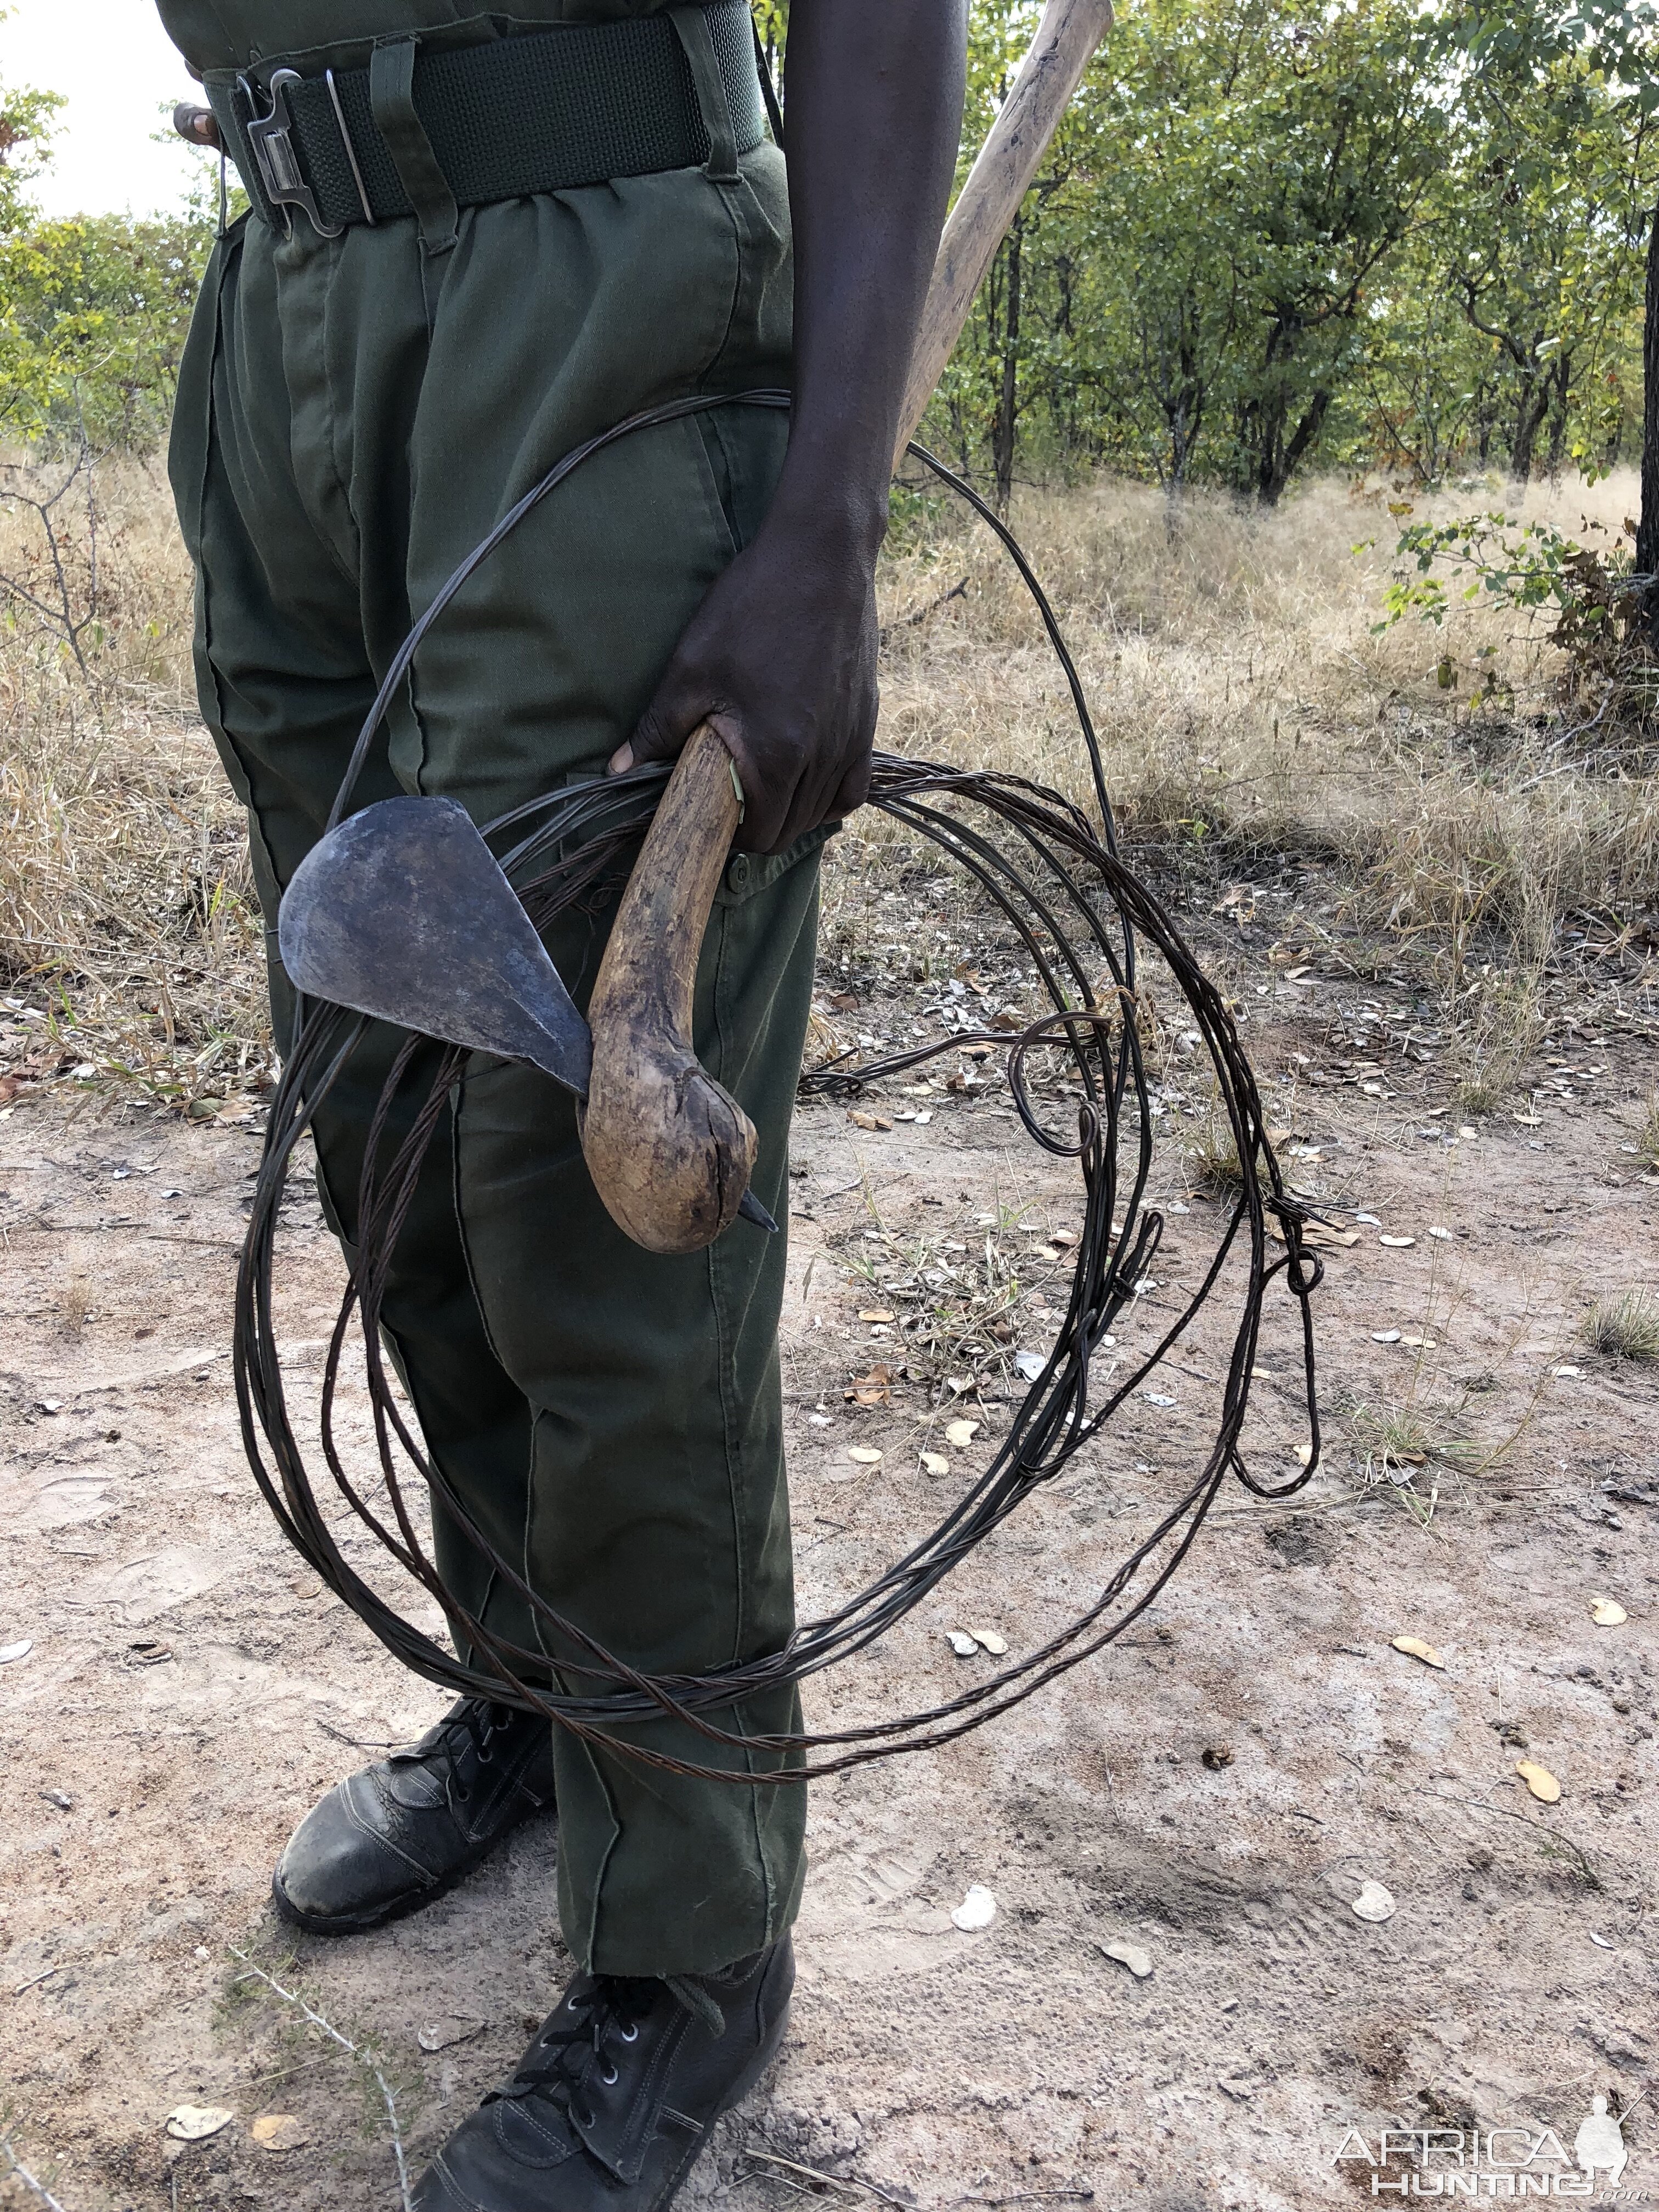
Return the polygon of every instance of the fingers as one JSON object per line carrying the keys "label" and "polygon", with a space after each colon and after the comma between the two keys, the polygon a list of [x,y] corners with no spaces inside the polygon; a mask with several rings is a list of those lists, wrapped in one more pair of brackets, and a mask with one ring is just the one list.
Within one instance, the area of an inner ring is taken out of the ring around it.
{"label": "fingers", "polygon": [[180,102],[174,108],[173,119],[175,133],[191,143],[216,150],[220,149],[222,144],[216,119],[211,109],[190,102]]}
{"label": "fingers", "polygon": [[714,720],[719,728],[718,712],[690,704],[690,697],[670,678],[665,682],[642,715],[631,738],[617,750],[607,763],[607,773],[616,775],[647,762],[676,758],[702,719]]}
{"label": "fingers", "polygon": [[866,750],[862,758],[845,775],[824,817],[825,820],[844,818],[861,807],[868,799],[872,779],[872,765],[871,753]]}

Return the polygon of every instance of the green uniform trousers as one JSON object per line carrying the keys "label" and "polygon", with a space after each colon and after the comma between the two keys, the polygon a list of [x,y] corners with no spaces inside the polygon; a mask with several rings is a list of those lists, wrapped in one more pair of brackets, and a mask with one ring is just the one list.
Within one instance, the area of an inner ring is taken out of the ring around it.
{"label": "green uniform trousers", "polygon": [[[501,513],[565,453],[603,427],[671,396],[787,383],[792,282],[783,163],[768,144],[724,183],[696,168],[464,210],[454,244],[434,253],[412,218],[322,240],[301,216],[288,240],[252,218],[234,228],[215,252],[181,373],[170,471],[198,583],[196,650],[201,708],[247,814],[280,1040],[292,1001],[273,948],[279,893],[320,832],[377,680],[420,610]],[[430,1449],[496,1547],[550,1602],[638,1668],[697,1671],[778,1650],[793,1626],[776,1341],[785,1242],[742,1223],[696,1257],[648,1256],[611,1224],[584,1170],[570,1097],[536,1072],[480,1057],[470,1063],[402,1240],[385,1323]],[[764,513],[787,433],[780,415],[735,407],[641,434],[604,453],[544,502],[475,578],[422,647],[354,805],[400,791],[452,796],[481,822],[602,765],[635,724],[690,615]],[[706,1972],[775,1940],[795,1915],[802,1876],[803,1789],[678,1778],[556,1732],[560,1913],[570,1950],[595,1972]],[[698,1051],[751,1115],[762,1136],[757,1194],[785,1219],[787,1135],[814,967],[818,840],[777,860],[731,861],[705,945],[696,996]],[[367,1124],[398,1034],[375,1030],[317,1122],[324,1200],[349,1250]],[[446,1580],[476,1614],[533,1645],[535,1625],[441,1515],[438,1555]],[[610,916],[562,918],[549,945],[580,1003],[592,981]],[[714,1717],[742,1735],[798,1728],[798,1699],[785,1691]],[[652,1747],[709,1765],[744,1759],[667,1721],[638,1731]]]}

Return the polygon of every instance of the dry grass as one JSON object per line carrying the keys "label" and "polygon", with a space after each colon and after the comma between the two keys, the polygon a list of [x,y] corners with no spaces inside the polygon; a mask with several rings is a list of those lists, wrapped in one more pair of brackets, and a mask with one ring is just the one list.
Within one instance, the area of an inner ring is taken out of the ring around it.
{"label": "dry grass", "polygon": [[1582,1335],[1589,1349],[1604,1357],[1633,1360],[1659,1359],[1659,1297],[1639,1288],[1595,1301],[1582,1323]]}
{"label": "dry grass", "polygon": [[[1413,623],[1375,633],[1396,526],[1383,505],[1322,483],[1268,515],[1194,497],[1173,525],[1161,496],[1104,480],[1074,490],[1024,494],[1013,518],[1054,597],[1098,710],[1108,773],[1132,845],[1238,875],[1287,859],[1316,863],[1322,889],[1311,933],[1358,922],[1385,968],[1409,942],[1444,991],[1468,1107],[1493,1103],[1510,1088],[1540,1037],[1541,985],[1568,915],[1636,916],[1659,883],[1659,786],[1650,757],[1589,755],[1564,734],[1556,657],[1513,619],[1459,607],[1441,631]],[[196,1108],[256,1080],[269,1065],[259,939],[238,809],[195,717],[189,662],[190,583],[159,469],[102,469],[100,605],[82,639],[90,683],[47,625],[14,600],[0,627],[0,1072],[122,1083]],[[888,632],[883,744],[891,749],[1012,769],[1085,799],[1084,767],[1062,684],[1018,581],[994,545],[942,508],[912,524],[883,571]],[[894,855],[894,826],[871,817],[832,855],[826,938],[830,963],[881,928],[897,858],[912,895],[950,877],[930,852]],[[1635,494],[1618,476],[1594,489],[1537,490],[1528,507],[1576,530],[1584,510],[1616,526]],[[38,520],[0,507],[0,573],[45,578]],[[70,594],[85,611],[84,519],[70,527]],[[1489,487],[1437,503],[1457,512],[1497,501]],[[1450,694],[1437,681],[1443,659],[1459,673]]]}
{"label": "dry grass", "polygon": [[1659,1172],[1659,1091],[1650,1096],[1642,1111],[1642,1117],[1636,1130],[1634,1148],[1641,1167],[1650,1171]]}
{"label": "dry grass", "polygon": [[1234,1200],[1244,1187],[1244,1174],[1237,1140],[1231,1125],[1221,1113],[1212,1108],[1187,1140],[1186,1153],[1188,1169],[1195,1186],[1223,1199]]}
{"label": "dry grass", "polygon": [[[258,1076],[270,1059],[260,969],[261,927],[252,896],[241,815],[196,714],[190,665],[191,594],[188,570],[160,472],[107,464],[99,475],[99,592],[91,600],[85,512],[64,514],[67,604],[77,620],[91,608],[96,618],[80,637],[90,681],[82,674],[61,635],[13,599],[0,627],[0,1062],[30,1076],[64,1073],[90,1082],[116,1079],[159,1098],[199,1103]],[[39,520],[16,503],[0,507],[0,569],[49,594],[53,580]],[[62,471],[47,468],[0,476],[0,485],[48,486]]]}
{"label": "dry grass", "polygon": [[[1564,664],[1519,618],[1458,606],[1440,630],[1413,620],[1376,634],[1397,524],[1384,506],[1326,481],[1267,514],[1192,498],[1172,531],[1163,500],[1134,486],[1105,481],[1074,492],[1030,495],[1013,519],[1056,602],[1098,714],[1109,782],[1133,836],[1220,851],[1236,872],[1265,854],[1332,862],[1352,885],[1352,904],[1392,938],[1431,940],[1449,988],[1465,988],[1498,947],[1506,966],[1535,964],[1566,913],[1644,905],[1659,880],[1659,787],[1650,759],[1596,756],[1565,743],[1556,692]],[[993,545],[952,532],[890,562],[885,741],[893,749],[1012,768],[1084,798],[1083,766],[1060,682],[1018,581]],[[1617,526],[1635,498],[1633,479],[1619,475],[1592,489],[1535,487],[1524,509],[1577,531],[1584,516]],[[1419,517],[1496,504],[1501,495],[1486,485],[1419,507]],[[1443,662],[1459,674],[1449,695],[1439,683]],[[942,590],[965,579],[963,596],[941,601]],[[1492,683],[1498,700],[1471,704]]]}

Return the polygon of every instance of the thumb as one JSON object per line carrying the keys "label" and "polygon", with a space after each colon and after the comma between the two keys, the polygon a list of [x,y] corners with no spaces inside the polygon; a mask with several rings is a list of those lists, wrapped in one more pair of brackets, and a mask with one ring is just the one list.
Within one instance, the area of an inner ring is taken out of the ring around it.
{"label": "thumb", "polygon": [[639,721],[631,738],[613,754],[607,765],[608,774],[621,774],[639,764],[676,758],[696,728],[704,718],[706,707],[690,698],[672,676],[665,678]]}

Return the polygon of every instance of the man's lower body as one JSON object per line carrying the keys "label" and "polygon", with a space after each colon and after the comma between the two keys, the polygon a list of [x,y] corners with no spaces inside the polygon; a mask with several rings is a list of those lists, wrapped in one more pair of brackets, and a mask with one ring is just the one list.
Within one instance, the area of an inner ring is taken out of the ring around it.
{"label": "man's lower body", "polygon": [[[248,815],[281,1040],[292,1007],[273,945],[280,890],[322,830],[360,725],[410,619],[487,530],[556,459],[600,428],[667,397],[787,382],[790,270],[781,163],[763,147],[732,183],[690,169],[468,210],[441,252],[410,218],[324,240],[301,218],[289,240],[251,220],[217,249],[182,372],[171,472],[198,579],[197,659],[202,708]],[[585,1173],[570,1098],[532,1069],[475,1059],[428,1158],[385,1300],[385,1327],[431,1452],[481,1528],[549,1607],[642,1669],[699,1672],[778,1650],[793,1625],[776,1345],[784,1242],[743,1224],[694,1258],[647,1255],[611,1224]],[[804,1790],[675,1777],[496,1707],[465,1705],[410,1754],[344,1784],[302,1826],[277,1871],[278,1904],[310,1929],[361,1929],[422,1904],[463,1875],[518,1818],[557,1800],[559,1917],[580,1973],[514,2080],[445,2151],[420,2200],[430,2207],[665,2203],[716,2110],[745,2088],[781,2037],[803,1864]],[[482,823],[602,765],[626,738],[702,594],[760,521],[782,455],[782,417],[736,407],[645,432],[601,454],[540,507],[469,584],[422,648],[352,805],[407,791],[456,798]],[[812,981],[817,841],[778,860],[733,863],[712,917],[696,986],[697,1047],[760,1130],[757,1195],[784,1219],[788,1124]],[[323,1200],[349,1252],[368,1122],[398,1036],[373,1030],[315,1121]],[[549,1680],[571,1656],[441,1513],[434,1534],[446,1584],[489,1629],[544,1655]],[[580,1004],[592,980],[611,915],[562,916],[549,946]],[[652,1750],[752,1773],[768,1759],[662,1721],[634,1731]],[[799,1727],[798,1700],[782,1692],[714,1717],[740,1739]]]}

